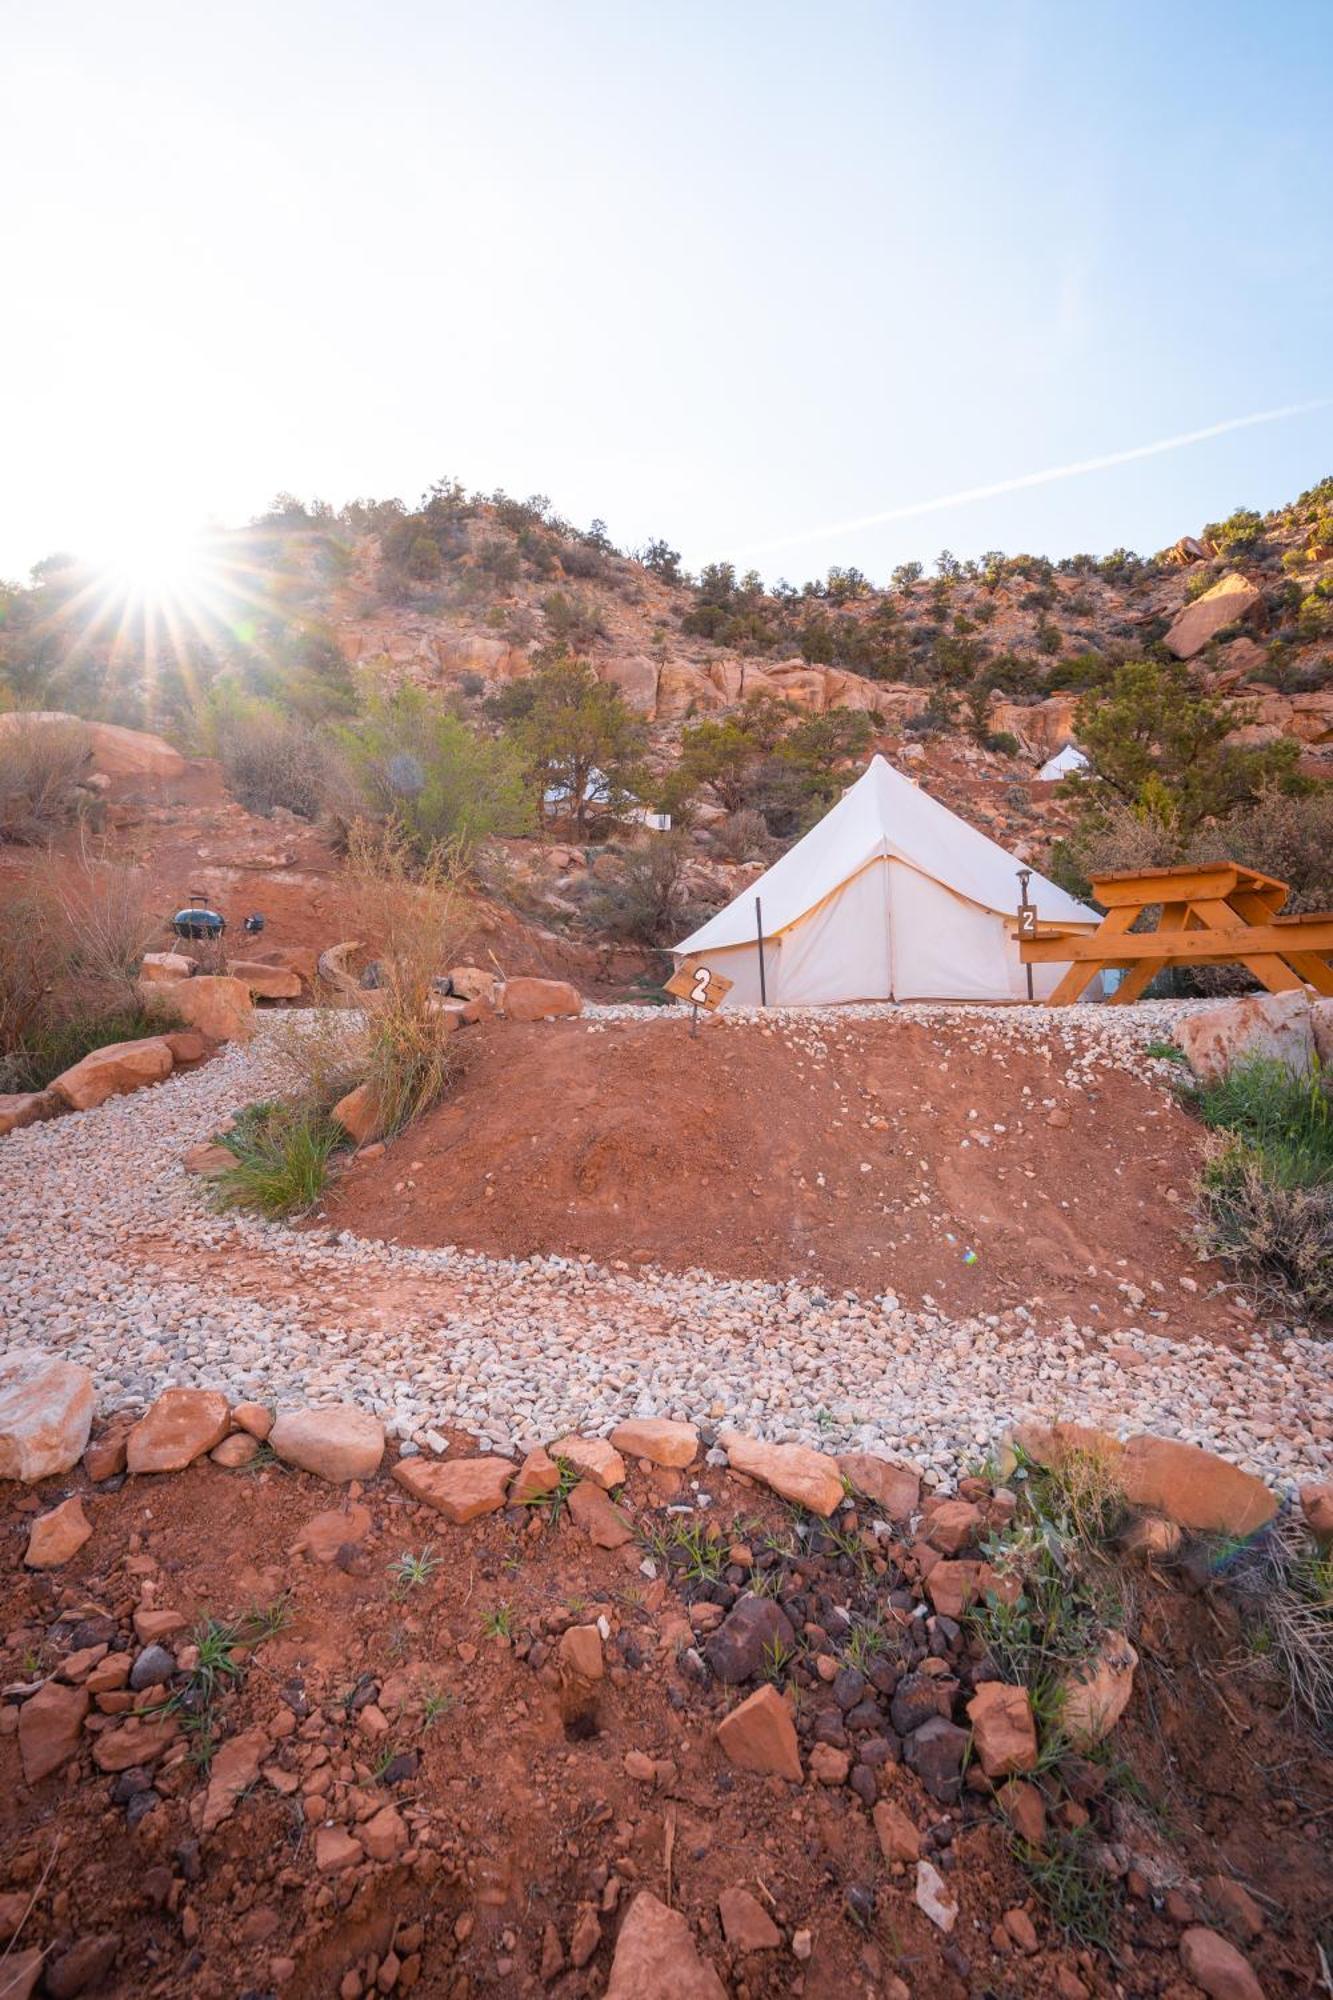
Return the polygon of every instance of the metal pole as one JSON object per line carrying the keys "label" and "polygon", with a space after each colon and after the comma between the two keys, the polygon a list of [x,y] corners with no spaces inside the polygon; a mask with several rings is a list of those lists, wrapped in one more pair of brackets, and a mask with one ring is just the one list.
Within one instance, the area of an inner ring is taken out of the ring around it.
{"label": "metal pole", "polygon": [[767,1007],[765,956],[761,898],[756,895],[755,902],[761,995],[761,1005]]}
{"label": "metal pole", "polygon": [[[1033,870],[1021,867],[1017,872],[1020,883],[1020,936],[1023,931],[1023,912],[1030,907],[1028,899],[1028,886]],[[1027,997],[1030,1004],[1034,999],[1034,983],[1032,963],[1027,963],[1025,967],[1027,992]]]}

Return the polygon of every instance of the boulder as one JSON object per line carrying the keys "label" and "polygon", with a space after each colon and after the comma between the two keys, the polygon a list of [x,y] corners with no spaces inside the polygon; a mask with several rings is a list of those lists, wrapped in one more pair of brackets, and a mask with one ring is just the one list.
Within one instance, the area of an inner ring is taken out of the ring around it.
{"label": "boulder", "polygon": [[27,1567],[44,1569],[59,1567],[71,1559],[92,1535],[92,1528],[85,1515],[80,1497],[75,1495],[33,1520],[23,1561]]}
{"label": "boulder", "polygon": [[795,1645],[795,1632],[789,1619],[775,1599],[766,1596],[746,1595],[739,1600],[707,1642],[704,1651],[708,1664],[717,1679],[728,1685],[738,1685],[752,1678],[778,1649],[788,1653]]}
{"label": "boulder", "polygon": [[561,1636],[557,1649],[560,1664],[570,1673],[586,1681],[600,1680],[606,1672],[601,1634],[596,1624],[570,1626]]}
{"label": "boulder", "polygon": [[724,1890],[718,1898],[718,1910],[725,1940],[730,1949],[741,1953],[777,1949],[782,1945],[782,1933],[755,1896],[741,1885],[735,1884]]}
{"label": "boulder", "polygon": [[611,1443],[604,1439],[584,1437],[571,1433],[549,1446],[550,1456],[558,1462],[564,1459],[582,1479],[591,1480],[608,1492],[622,1485],[626,1477],[626,1467],[623,1459]]}
{"label": "boulder", "polygon": [[537,1447],[526,1455],[509,1489],[508,1504],[512,1506],[531,1505],[556,1491],[560,1484],[560,1469],[543,1447]]}
{"label": "boulder", "polygon": [[18,1719],[18,1743],[24,1779],[29,1786],[36,1784],[67,1761],[77,1750],[84,1721],[92,1704],[88,1690],[47,1681],[20,1707]]}
{"label": "boulder", "polygon": [[1206,1082],[1221,1078],[1238,1062],[1259,1059],[1278,1063],[1298,1077],[1310,1074],[1316,1055],[1314,1017],[1308,996],[1302,991],[1244,996],[1183,1017],[1176,1025],[1175,1037],[1196,1075]]}
{"label": "boulder", "polygon": [[1142,1434],[1129,1439],[1117,1463],[1117,1477],[1126,1497],[1134,1505],[1163,1515],[1182,1528],[1236,1537],[1252,1536],[1276,1517],[1277,1498],[1260,1479],[1201,1447]]}
{"label": "boulder", "polygon": [[358,1147],[373,1141],[381,1135],[382,1117],[378,1096],[370,1084],[364,1083],[354,1087],[333,1106],[332,1117],[348,1134]]}
{"label": "boulder", "polygon": [[882,1856],[886,1862],[914,1862],[920,1857],[921,1835],[915,1823],[898,1804],[883,1798],[873,1808],[872,1817]]}
{"label": "boulder", "polygon": [[1181,1961],[1190,1980],[1211,2000],[1265,2000],[1264,1991],[1249,1962],[1238,1949],[1218,1933],[1201,1926],[1193,1926],[1184,1931],[1180,1940]]}
{"label": "boulder", "polygon": [[1317,997],[1310,1002],[1311,1024],[1317,1058],[1324,1069],[1333,1068],[1333,998]]}
{"label": "boulder", "polygon": [[[49,2000],[75,2000],[75,1996],[93,1992],[101,1986],[113,1968],[121,1947],[121,1936],[114,1932],[85,1935],[47,1964],[43,1991]],[[19,2000],[7,1987],[0,1986],[0,2000]]]}
{"label": "boulder", "polygon": [[1117,1724],[1130,1700],[1138,1655],[1124,1634],[1111,1632],[1104,1635],[1097,1652],[1064,1680],[1061,1728],[1074,1748],[1085,1751],[1104,1739]]}
{"label": "boulder", "polygon": [[967,1707],[976,1754],[985,1775],[995,1781],[1034,1769],[1038,1761],[1037,1736],[1027,1687],[994,1681],[982,1683]]}
{"label": "boulder", "polygon": [[116,1774],[140,1766],[147,1767],[156,1761],[180,1735],[180,1724],[172,1714],[153,1721],[144,1721],[135,1716],[121,1726],[96,1737],[93,1748],[93,1760],[98,1769],[110,1774]]}
{"label": "boulder", "polygon": [[306,1522],[292,1546],[292,1555],[304,1555],[317,1564],[331,1566],[343,1549],[357,1546],[370,1531],[372,1519],[369,1509],[359,1502],[353,1502],[345,1509],[338,1508],[320,1512]]}
{"label": "boulder", "polygon": [[958,1620],[969,1606],[984,1594],[981,1564],[976,1561],[945,1559],[935,1563],[926,1577],[926,1586],[933,1608],[939,1615]]}
{"label": "boulder", "polygon": [[1230,572],[1179,613],[1165,635],[1163,645],[1179,659],[1189,659],[1202,650],[1220,631],[1251,614],[1262,598],[1262,591],[1237,572]]}
{"label": "boulder", "polygon": [[337,1874],[357,1865],[364,1859],[365,1851],[360,1842],[342,1826],[323,1825],[315,1832],[314,1855],[316,1868],[319,1873],[328,1875]]}
{"label": "boulder", "polygon": [[371,1478],[379,1469],[385,1446],[384,1428],[379,1419],[353,1404],[339,1404],[281,1412],[273,1423],[266,1441],[281,1460],[334,1483]]}
{"label": "boulder", "polygon": [[188,767],[184,756],[159,737],[119,725],[87,722],[71,713],[50,711],[0,713],[0,735],[13,730],[49,730],[54,734],[78,730],[90,745],[90,766],[110,779],[169,780],[181,777]]}
{"label": "boulder", "polygon": [[566,981],[529,977],[520,977],[506,981],[501,992],[501,1010],[510,1021],[531,1022],[581,1014],[582,1000],[576,989]]}
{"label": "boulder", "polygon": [[655,717],[657,700],[658,662],[644,655],[631,655],[600,662],[598,668],[599,677],[617,687],[629,707],[650,720]]}
{"label": "boulder", "polygon": [[963,1772],[970,1740],[968,1732],[939,1714],[929,1718],[905,1740],[904,1760],[920,1779],[931,1796],[945,1804],[954,1804],[960,1796]]}
{"label": "boulder", "polygon": [[774,1775],[799,1783],[803,1773],[792,1714],[774,1686],[766,1684],[722,1718],[717,1728],[718,1746],[733,1765],[761,1776]]}
{"label": "boulder", "polygon": [[38,1946],[21,1950],[7,1952],[1,1962],[4,1985],[0,1989],[0,2000],[30,2000],[36,1992],[39,1980],[48,1961],[48,1953]]}
{"label": "boulder", "polygon": [[610,1550],[623,1546],[634,1539],[634,1529],[624,1514],[613,1504],[605,1490],[595,1482],[585,1479],[579,1481],[570,1492],[567,1502],[571,1518],[588,1536],[594,1546]]}
{"label": "boulder", "polygon": [[1333,1548],[1333,1482],[1307,1483],[1299,1489],[1300,1506],[1308,1528],[1322,1548]]}
{"label": "boulder", "polygon": [[920,1482],[918,1474],[867,1451],[839,1454],[836,1460],[838,1471],[850,1484],[856,1493],[869,1500],[893,1523],[907,1522],[917,1510],[920,1497]]}
{"label": "boulder", "polygon": [[962,1549],[976,1544],[985,1531],[981,1509],[974,1503],[964,1500],[943,1500],[933,1507],[921,1530],[930,1547],[948,1556],[957,1555]]}
{"label": "boulder", "polygon": [[224,1145],[214,1142],[205,1142],[189,1147],[180,1159],[185,1172],[209,1179],[214,1179],[235,1169],[238,1164],[237,1155]]}
{"label": "boulder", "polygon": [[140,963],[139,978],[147,983],[169,983],[190,978],[195,970],[193,961],[183,954],[173,951],[145,953]]}
{"label": "boulder", "polygon": [[65,1100],[52,1089],[33,1092],[0,1093],[0,1136],[35,1123],[44,1122],[61,1114],[68,1109]]}
{"label": "boulder", "polygon": [[699,1955],[687,1919],[644,1889],[636,1895],[621,1926],[604,2000],[727,2000],[726,1988],[710,1964]]}
{"label": "boulder", "polygon": [[758,1481],[788,1500],[827,1518],[845,1498],[838,1462],[826,1454],[803,1445],[768,1443],[729,1429],[719,1433],[718,1445],[726,1451],[731,1468]]}
{"label": "boulder", "polygon": [[94,1378],[85,1367],[22,1348],[0,1358],[0,1478],[30,1483],[68,1471],[78,1462],[88,1442],[94,1409]]}
{"label": "boulder", "polygon": [[295,999],[300,996],[302,985],[300,975],[293,969],[271,965],[256,961],[237,960],[228,962],[228,974],[246,986],[252,999]]}
{"label": "boulder", "polygon": [[267,1440],[272,1430],[276,1414],[265,1405],[253,1402],[242,1402],[232,1408],[232,1422],[240,1429],[260,1440]]}
{"label": "boulder", "polygon": [[229,1432],[209,1454],[210,1461],[226,1469],[240,1469],[252,1463],[260,1452],[260,1442],[242,1429]]}
{"label": "boulder", "polygon": [[163,1037],[154,1036],[107,1045],[92,1052],[56,1078],[50,1088],[75,1111],[95,1108],[113,1096],[125,1094],[166,1078],[174,1067],[171,1052]]}
{"label": "boulder", "polygon": [[494,1006],[498,1005],[503,985],[501,979],[493,972],[471,965],[461,965],[450,968],[448,978],[453,994],[464,1001],[484,1000]]}
{"label": "boulder", "polygon": [[269,1736],[262,1729],[254,1728],[227,1738],[217,1749],[208,1767],[207,1790],[192,1801],[191,1820],[199,1834],[209,1835],[232,1814],[240,1797],[257,1783],[261,1764],[272,1746]]}
{"label": "boulder", "polygon": [[169,1030],[161,1036],[170,1049],[175,1065],[201,1062],[208,1053],[208,1044],[204,1036],[195,1029]]}
{"label": "boulder", "polygon": [[132,1475],[181,1471],[215,1447],[228,1433],[230,1418],[229,1402],[220,1392],[186,1388],[175,1388],[164,1391],[130,1431],[127,1443],[127,1469]]}
{"label": "boulder", "polygon": [[609,1442],[619,1452],[663,1467],[685,1469],[693,1463],[698,1451],[698,1432],[692,1424],[659,1418],[627,1419],[612,1431]]}
{"label": "boulder", "polygon": [[463,1524],[479,1516],[503,1509],[514,1468],[511,1461],[496,1455],[450,1461],[439,1461],[416,1457],[399,1460],[393,1469],[393,1479],[414,1498],[441,1513],[451,1524]]}
{"label": "boulder", "polygon": [[225,975],[200,975],[187,980],[162,984],[140,979],[136,991],[148,1011],[173,1015],[213,1041],[247,1040],[253,1032],[253,1009],[248,988],[242,980]]}

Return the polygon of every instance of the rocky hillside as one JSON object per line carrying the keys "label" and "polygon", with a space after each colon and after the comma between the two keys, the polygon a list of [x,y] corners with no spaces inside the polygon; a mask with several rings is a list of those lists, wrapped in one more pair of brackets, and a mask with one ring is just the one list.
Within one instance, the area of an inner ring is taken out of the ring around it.
{"label": "rocky hillside", "polygon": [[412,513],[399,501],[354,503],[339,512],[285,498],[249,529],[216,538],[205,583],[164,616],[111,616],[96,579],[66,557],[38,567],[32,588],[7,592],[0,665],[11,698],[188,734],[190,705],[204,682],[234,673],[281,696],[296,675],[347,689],[409,684],[446,693],[470,713],[558,646],[587,659],[650,725],[655,764],[669,770],[685,724],[769,695],[808,713],[859,710],[876,719],[878,748],[917,771],[929,788],[1009,844],[1040,853],[1068,817],[1052,786],[1033,782],[1040,762],[1072,739],[1078,694],[1118,661],[1148,655],[1186,659],[1202,685],[1239,702],[1237,737],[1252,743],[1294,737],[1310,775],[1333,775],[1333,480],[1327,480],[1267,518],[1242,509],[1155,556],[1003,557],[902,565],[885,588],[846,568],[798,588],[714,563],[691,579],[663,541],[631,557],[614,548],[600,524],[577,532],[543,501],[469,495],[445,482]]}

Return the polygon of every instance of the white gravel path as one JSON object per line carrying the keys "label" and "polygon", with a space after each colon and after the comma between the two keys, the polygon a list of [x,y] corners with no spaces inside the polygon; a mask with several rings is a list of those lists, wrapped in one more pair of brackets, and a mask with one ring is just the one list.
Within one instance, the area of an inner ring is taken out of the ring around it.
{"label": "white gravel path", "polygon": [[[578,1428],[602,1431],[626,1414],[667,1414],[821,1444],[882,1450],[949,1484],[1017,1420],[1068,1416],[1127,1434],[1139,1428],[1204,1444],[1283,1486],[1328,1473],[1333,1453],[1333,1345],[1279,1329],[1254,1334],[1243,1352],[1172,1340],[1133,1321],[1108,1329],[1012,1314],[957,1321],[895,1300],[713,1276],[613,1269],[559,1256],[507,1262],[460,1250],[420,1251],[212,1214],[204,1187],[180,1168],[182,1150],[211,1134],[225,1113],[276,1088],[281,1060],[277,1033],[267,1021],[249,1049],[235,1048],[194,1074],[0,1141],[0,1345],[57,1351],[93,1369],[103,1411],[144,1403],[168,1384],[220,1386],[238,1400],[354,1400],[375,1411],[407,1448],[438,1449],[442,1427],[464,1428],[506,1448]],[[1070,1054],[1070,1088],[1110,1065],[1144,1069],[1144,1042],[1167,1033],[1180,1008],[1155,1002],[1130,1009],[857,1008],[721,1015],[732,1030],[837,1037],[842,1022],[884,1014],[972,1023],[987,1040],[1058,1036]],[[667,1018],[662,1009],[593,1009],[587,1033],[608,1018]],[[1127,1369],[1107,1352],[1116,1343],[1137,1348],[1145,1363]]]}

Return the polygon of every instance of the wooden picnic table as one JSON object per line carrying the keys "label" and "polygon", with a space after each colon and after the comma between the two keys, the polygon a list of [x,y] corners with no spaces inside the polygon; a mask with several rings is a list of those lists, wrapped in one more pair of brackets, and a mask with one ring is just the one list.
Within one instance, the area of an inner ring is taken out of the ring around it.
{"label": "wooden picnic table", "polygon": [[[1289,893],[1285,883],[1234,863],[1217,863],[1117,872],[1091,877],[1094,897],[1107,911],[1095,933],[1063,926],[1038,925],[1034,934],[1019,939],[1024,964],[1072,961],[1047,1003],[1060,1006],[1077,1000],[1100,971],[1122,968],[1126,975],[1111,1000],[1125,1005],[1138,999],[1162,966],[1241,963],[1272,993],[1294,990],[1308,984],[1322,995],[1333,995],[1333,912],[1287,917],[1278,915]],[[1135,923],[1155,906],[1161,911],[1155,929],[1133,930]]]}

